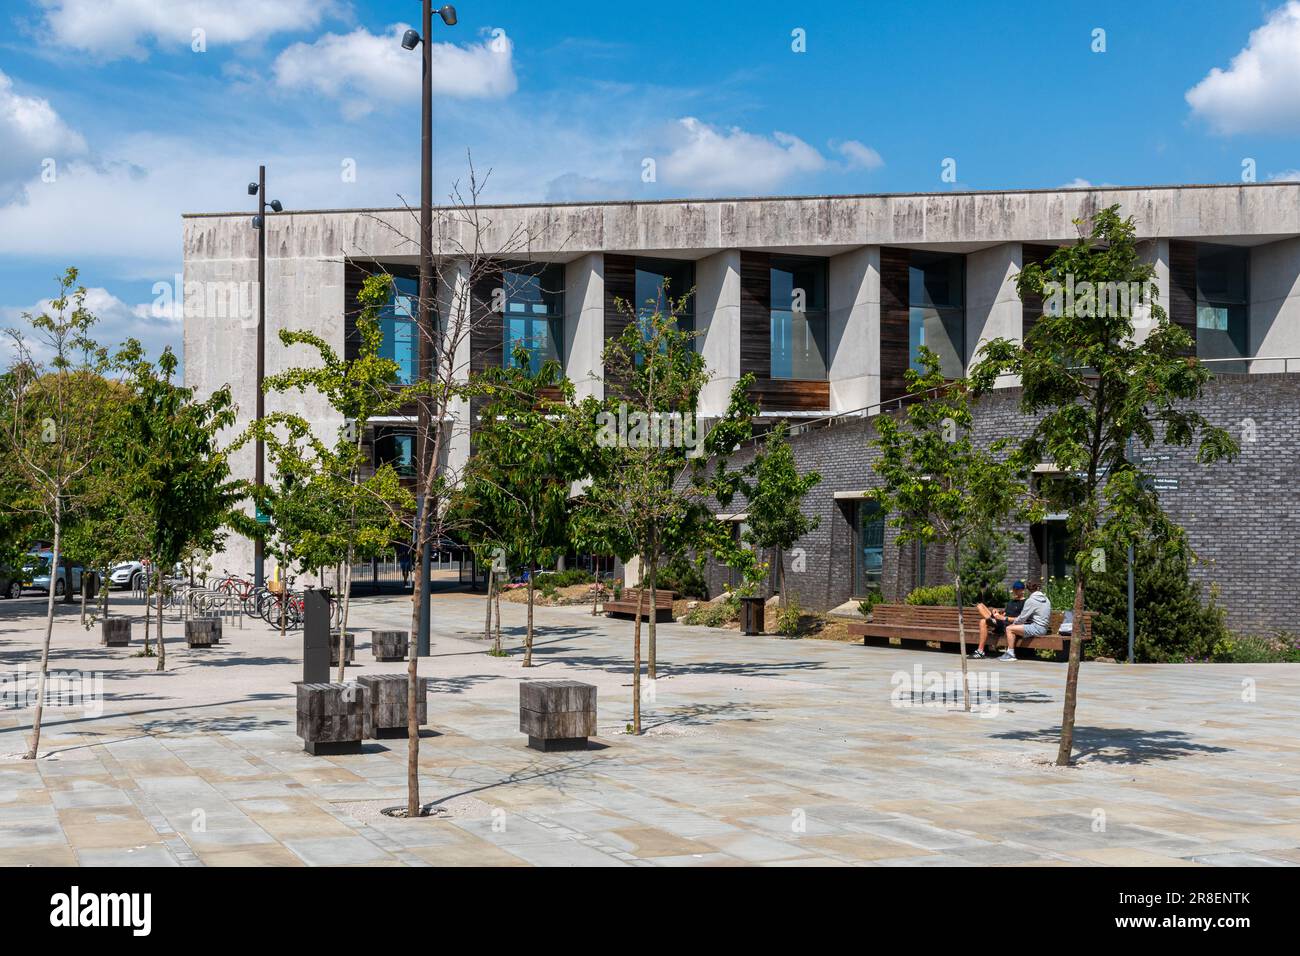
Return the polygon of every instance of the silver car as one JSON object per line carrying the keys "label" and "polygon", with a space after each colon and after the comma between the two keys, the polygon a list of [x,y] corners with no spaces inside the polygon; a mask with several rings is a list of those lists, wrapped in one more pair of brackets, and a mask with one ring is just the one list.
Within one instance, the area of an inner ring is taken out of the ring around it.
{"label": "silver car", "polygon": [[[52,552],[46,551],[32,555],[36,560],[31,567],[31,589],[48,592],[50,585],[50,569]],[[81,590],[83,568],[78,565],[69,565],[67,561],[61,557],[60,562],[61,569],[70,570],[73,594]],[[60,573],[56,578],[54,584],[54,592],[56,596],[63,596],[67,585],[66,574]]]}

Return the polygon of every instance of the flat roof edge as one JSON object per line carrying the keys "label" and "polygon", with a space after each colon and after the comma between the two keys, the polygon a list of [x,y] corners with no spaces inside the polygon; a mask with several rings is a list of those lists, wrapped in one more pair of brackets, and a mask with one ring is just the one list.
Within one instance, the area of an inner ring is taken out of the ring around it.
{"label": "flat roof edge", "polygon": [[[1160,184],[1125,186],[1104,186],[975,190],[958,190],[918,192],[825,194],[644,199],[625,199],[479,204],[478,209],[527,209],[708,204],[873,199],[1062,194],[1175,190],[1282,188],[1300,188],[1300,182],[1294,181],[1244,183]],[[275,215],[316,215],[407,212],[418,215],[418,205],[408,206],[287,210]],[[255,214],[250,210],[230,212],[182,213],[182,219],[245,217]],[[450,210],[458,207],[437,204],[434,210]]]}

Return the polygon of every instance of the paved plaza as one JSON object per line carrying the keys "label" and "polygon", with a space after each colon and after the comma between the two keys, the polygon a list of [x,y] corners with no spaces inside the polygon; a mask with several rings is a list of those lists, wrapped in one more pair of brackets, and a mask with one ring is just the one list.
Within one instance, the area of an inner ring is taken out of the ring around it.
{"label": "paved plaza", "polygon": [[[740,636],[735,632],[664,624],[659,631],[660,677],[644,705],[645,736],[629,737],[631,622],[594,618],[583,608],[539,608],[534,669],[521,668],[523,606],[502,604],[509,658],[485,654],[482,598],[448,592],[434,597],[434,653],[420,667],[433,681],[420,761],[422,798],[439,812],[417,822],[389,819],[377,811],[405,801],[406,741],[367,742],[361,755],[309,757],[295,733],[293,681],[300,677],[301,637],[248,621],[212,650],[189,650],[169,620],[167,673],[140,656],[140,608],[114,596],[118,610],[137,614],[132,649],[102,648],[70,607],[59,607],[51,668],[103,673],[103,706],[47,709],[40,762],[19,760],[32,716],[10,699],[0,714],[0,865],[183,865],[1291,865],[1300,863],[1300,665],[1083,665],[1075,768],[1053,767],[1065,666],[1041,661],[971,662],[982,696],[974,713],[962,713],[939,687],[961,665],[956,655],[822,641]],[[599,687],[600,737],[585,753],[538,753],[518,731],[518,681],[562,676]],[[0,603],[0,672],[35,671],[44,602],[28,598]],[[409,599],[382,596],[354,602],[358,665],[348,675],[404,671],[405,664],[373,662],[367,630],[408,626]]]}

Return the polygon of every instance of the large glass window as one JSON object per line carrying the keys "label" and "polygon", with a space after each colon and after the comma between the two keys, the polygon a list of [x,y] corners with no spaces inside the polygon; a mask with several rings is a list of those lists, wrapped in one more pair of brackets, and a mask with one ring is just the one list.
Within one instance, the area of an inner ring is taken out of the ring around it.
{"label": "large glass window", "polygon": [[922,344],[938,355],[942,373],[949,378],[960,378],[965,372],[964,256],[958,255],[912,252],[909,273],[909,334],[911,367],[920,371],[919,350]]}
{"label": "large glass window", "polygon": [[384,428],[376,429],[374,440],[374,461],[377,468],[385,464],[391,464],[399,476],[407,478],[415,478],[415,436],[413,432]]}
{"label": "large glass window", "polygon": [[825,380],[827,376],[827,260],[773,256],[770,269],[771,379]]}
{"label": "large glass window", "polygon": [[[1196,341],[1198,357],[1210,359],[1231,359],[1248,357],[1248,283],[1249,249],[1200,243],[1197,256],[1197,318]],[[1216,362],[1210,367],[1220,372],[1247,371],[1244,364],[1239,368],[1233,362]]]}
{"label": "large glass window", "polygon": [[535,375],[546,360],[561,360],[561,343],[563,339],[564,286],[564,266],[559,264],[531,264],[505,267],[502,274],[504,345],[504,362],[507,368],[512,365],[514,351],[521,346],[528,351],[530,368]]}
{"label": "large glass window", "polygon": [[380,357],[391,359],[398,364],[397,383],[405,385],[415,382],[418,374],[418,334],[417,330],[419,293],[419,284],[417,279],[393,276],[393,293],[388,303],[380,310],[379,321],[381,336]]}
{"label": "large glass window", "polygon": [[638,319],[643,325],[656,312],[668,317],[684,296],[688,296],[684,304],[684,308],[677,312],[677,327],[684,332],[694,331],[694,263],[689,261],[669,260],[637,257],[635,268],[635,302]]}
{"label": "large glass window", "polygon": [[885,514],[875,501],[863,500],[856,503],[854,519],[855,565],[855,596],[864,596],[872,591],[880,590],[882,581],[885,527]]}

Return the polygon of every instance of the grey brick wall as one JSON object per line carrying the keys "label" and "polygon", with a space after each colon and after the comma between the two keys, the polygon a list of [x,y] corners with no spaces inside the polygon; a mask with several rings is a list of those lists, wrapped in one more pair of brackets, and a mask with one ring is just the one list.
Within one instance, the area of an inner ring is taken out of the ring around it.
{"label": "grey brick wall", "polygon": [[[1238,460],[1203,466],[1196,462],[1195,450],[1156,445],[1141,454],[1168,457],[1146,467],[1157,476],[1178,479],[1179,489],[1161,492],[1162,506],[1186,531],[1197,558],[1192,573],[1207,594],[1212,588],[1227,611],[1230,626],[1241,633],[1266,633],[1276,629],[1297,629],[1300,597],[1300,374],[1268,374],[1247,376],[1221,376],[1212,382],[1196,407],[1213,423],[1229,430],[1242,444]],[[835,493],[861,491],[879,485],[873,468],[876,452],[867,445],[875,432],[870,420],[855,420],[805,432],[790,438],[801,471],[818,470],[823,480],[804,502],[804,512],[821,518],[818,528],[799,542],[806,562],[802,573],[791,570],[790,555],[785,555],[788,587],[808,609],[827,610],[853,597],[851,501],[834,499]],[[1025,433],[1029,420],[1018,410],[1019,389],[1008,389],[984,398],[976,410],[976,433],[981,441]],[[885,530],[884,593],[896,601],[917,585],[915,548],[899,548],[893,528]],[[1008,544],[1008,570],[1012,577],[1039,573],[1037,550],[1027,528],[1020,528],[1025,540]],[[943,548],[930,547],[926,562],[926,584],[942,583],[945,577]],[[729,578],[727,569],[710,565],[707,578],[715,594]],[[742,449],[732,460],[736,467],[749,459],[753,449]],[[746,503],[738,499],[727,511],[742,512]]]}

